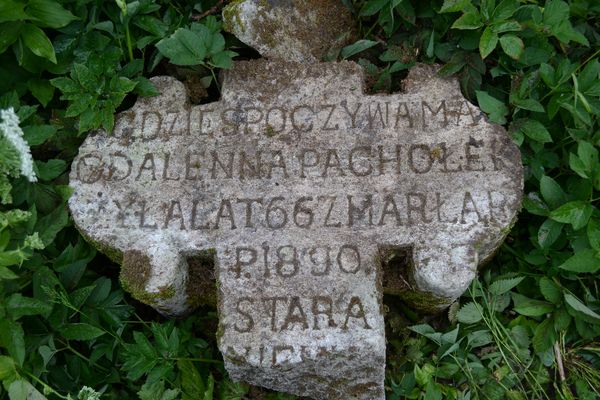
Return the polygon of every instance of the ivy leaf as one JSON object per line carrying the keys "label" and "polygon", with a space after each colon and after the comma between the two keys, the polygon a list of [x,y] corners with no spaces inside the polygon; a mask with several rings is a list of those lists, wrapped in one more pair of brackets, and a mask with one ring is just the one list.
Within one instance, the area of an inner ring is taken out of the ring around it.
{"label": "ivy leaf", "polygon": [[21,37],[25,45],[33,54],[46,59],[55,64],[57,61],[53,45],[42,29],[32,24],[25,24],[21,31]]}
{"label": "ivy leaf", "polygon": [[488,26],[485,29],[480,38],[479,45],[480,55],[484,60],[496,47],[499,39],[498,34],[494,32],[492,28]]}
{"label": "ivy leaf", "polygon": [[578,250],[573,256],[568,259],[562,264],[558,267],[568,271],[582,273],[594,273],[600,270],[600,258],[597,257],[595,250],[592,249]]}
{"label": "ivy leaf", "polygon": [[516,60],[520,59],[523,53],[524,48],[524,44],[522,40],[518,37],[514,35],[508,34],[500,37],[499,41],[502,48],[505,53],[512,58]]}
{"label": "ivy leaf", "polygon": [[592,205],[585,201],[572,201],[565,204],[551,212],[550,216],[553,220],[564,223],[568,223],[572,225],[574,230],[578,230],[586,226],[594,210]]}

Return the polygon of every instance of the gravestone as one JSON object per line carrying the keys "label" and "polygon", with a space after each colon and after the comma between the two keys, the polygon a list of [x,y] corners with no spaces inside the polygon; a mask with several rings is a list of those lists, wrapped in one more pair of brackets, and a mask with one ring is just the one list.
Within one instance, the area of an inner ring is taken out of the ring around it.
{"label": "gravestone", "polygon": [[88,136],[73,164],[70,179],[74,192],[69,203],[77,227],[93,244],[122,265],[121,281],[129,292],[166,315],[179,316],[189,312],[211,279],[209,271],[190,271],[188,260],[199,257],[214,260],[219,316],[218,344],[232,378],[278,390],[319,399],[384,399],[385,348],[382,262],[396,251],[408,252],[410,261],[401,275],[409,290],[408,302],[438,310],[458,298],[476,275],[477,266],[491,256],[503,240],[521,204],[522,174],[519,152],[502,127],[490,124],[482,113],[462,96],[456,79],[439,78],[436,66],[416,65],[410,72],[401,94],[365,95],[362,70],[355,62],[301,63],[262,59],[238,62],[224,76],[221,101],[203,105],[189,105],[184,85],[169,76],[152,78],[161,96],[139,99],[133,108],[118,115],[113,134],[100,131]]}

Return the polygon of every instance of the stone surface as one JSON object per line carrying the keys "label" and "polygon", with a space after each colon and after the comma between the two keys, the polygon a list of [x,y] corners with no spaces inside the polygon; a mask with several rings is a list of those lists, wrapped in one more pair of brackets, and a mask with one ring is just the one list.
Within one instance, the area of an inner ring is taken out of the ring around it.
{"label": "stone surface", "polygon": [[338,0],[237,0],[227,5],[223,12],[224,28],[238,37],[241,41],[254,48],[264,57],[271,59],[277,59],[301,62],[313,62],[322,60],[330,48],[339,48],[351,42],[355,32],[355,22],[349,10]]}
{"label": "stone surface", "polygon": [[361,67],[351,62],[302,64],[257,60],[237,63],[226,73],[220,102],[195,106],[188,104],[184,86],[170,77],[152,78],[162,96],[139,99],[132,109],[117,115],[115,133],[97,132],[86,139],[73,165],[70,179],[74,192],[69,203],[77,227],[99,248],[123,264],[121,282],[138,298],[168,315],[182,315],[191,308],[190,298],[210,277],[208,272],[190,274],[187,259],[194,256],[214,257],[220,320],[218,343],[232,378],[317,399],[384,399],[385,348],[381,261],[402,250],[409,259],[407,270],[398,271],[408,288],[407,300],[418,306],[444,307],[462,294],[476,274],[477,264],[490,257],[505,237],[519,209],[523,182],[519,152],[502,127],[491,125],[478,109],[464,99],[455,80],[438,78],[433,66],[418,65],[410,71],[403,93],[388,95],[364,95]]}

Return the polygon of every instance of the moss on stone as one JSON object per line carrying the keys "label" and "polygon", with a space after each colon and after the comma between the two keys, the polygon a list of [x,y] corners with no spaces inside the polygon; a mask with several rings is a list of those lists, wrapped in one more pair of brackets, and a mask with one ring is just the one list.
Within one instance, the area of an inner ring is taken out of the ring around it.
{"label": "moss on stone", "polygon": [[246,0],[233,0],[224,8],[222,12],[223,20],[223,27],[225,31],[232,33],[234,32],[234,25],[239,26],[243,33],[245,31],[245,27],[242,20],[240,16],[240,4]]}
{"label": "moss on stone", "polygon": [[188,267],[188,280],[186,288],[187,300],[188,304],[193,308],[204,306],[216,307],[217,303],[217,292],[215,272],[215,259],[216,249],[209,249],[187,259]]}

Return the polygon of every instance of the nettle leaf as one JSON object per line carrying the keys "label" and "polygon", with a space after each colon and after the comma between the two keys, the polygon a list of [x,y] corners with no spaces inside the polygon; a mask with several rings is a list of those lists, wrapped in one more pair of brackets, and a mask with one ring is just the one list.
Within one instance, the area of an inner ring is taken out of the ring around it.
{"label": "nettle leaf", "polygon": [[490,285],[488,289],[491,294],[497,296],[501,295],[508,292],[519,284],[525,277],[517,277],[515,278],[505,279],[501,279],[494,282]]}
{"label": "nettle leaf", "polygon": [[538,243],[542,249],[548,249],[560,236],[562,232],[563,224],[555,221],[551,219],[547,219],[540,227],[538,231]]}
{"label": "nettle leaf", "polygon": [[554,305],[545,301],[531,299],[527,297],[517,293],[513,293],[511,294],[514,304],[513,310],[519,314],[532,317],[536,317],[544,315],[553,311],[555,307]]}
{"label": "nettle leaf", "polygon": [[480,107],[488,116],[491,122],[501,124],[505,124],[506,120],[505,116],[509,113],[508,107],[501,101],[490,95],[484,91],[476,91],[477,99]]}
{"label": "nettle leaf", "polygon": [[499,41],[502,48],[505,53],[510,57],[516,60],[520,59],[523,53],[524,49],[524,44],[522,40],[518,37],[510,34],[507,34],[500,37]]}
{"label": "nettle leaf", "polygon": [[592,214],[594,209],[592,205],[585,201],[571,201],[554,210],[550,214],[550,218],[559,222],[571,224],[576,231],[586,226]]}
{"label": "nettle leaf", "polygon": [[479,43],[480,56],[484,59],[496,48],[499,39],[498,34],[494,32],[492,28],[488,26],[481,35]]}
{"label": "nettle leaf", "polygon": [[21,38],[26,46],[33,54],[46,59],[55,64],[57,61],[53,45],[42,29],[41,29],[35,25],[27,23],[21,30]]}
{"label": "nettle leaf", "polygon": [[184,28],[179,28],[170,36],[159,41],[156,46],[161,54],[169,59],[171,63],[178,65],[196,65],[203,64],[207,54],[205,39],[197,32]]}
{"label": "nettle leaf", "polygon": [[597,255],[596,250],[590,249],[586,249],[577,251],[573,256],[568,259],[562,264],[558,267],[568,271],[582,273],[594,273],[600,270],[600,259]]}
{"label": "nettle leaf", "polygon": [[457,314],[457,318],[459,322],[467,324],[473,324],[479,322],[483,318],[481,309],[479,305],[473,302],[470,302],[461,307]]}

